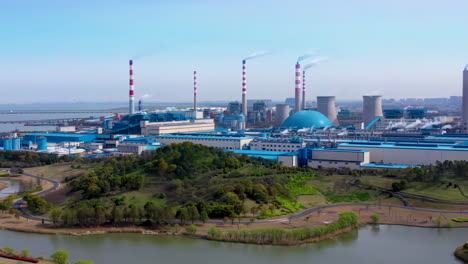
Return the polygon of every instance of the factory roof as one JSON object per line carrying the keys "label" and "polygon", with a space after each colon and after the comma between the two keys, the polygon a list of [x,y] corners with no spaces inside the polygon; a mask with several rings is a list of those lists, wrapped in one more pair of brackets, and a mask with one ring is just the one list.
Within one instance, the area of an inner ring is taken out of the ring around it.
{"label": "factory roof", "polygon": [[356,152],[358,153],[369,152],[365,150],[349,149],[344,149],[328,148],[313,148],[312,151],[324,151],[341,152]]}
{"label": "factory roof", "polygon": [[47,141],[51,143],[56,143],[72,141],[82,141],[87,142],[95,140],[97,136],[97,134],[87,134],[67,133],[32,133],[24,136],[24,140],[27,141],[34,141],[39,137],[43,137],[47,138]]}
{"label": "factory roof", "polygon": [[410,167],[420,167],[418,166],[414,166],[398,164],[394,164],[376,163],[364,163],[366,164],[361,164],[361,167],[366,168],[377,168],[394,169],[404,169]]}
{"label": "factory roof", "polygon": [[253,150],[238,150],[226,149],[223,151],[229,152],[233,152],[237,154],[256,155],[275,156],[293,156],[298,155],[298,152],[289,152],[277,151],[273,151]]}
{"label": "factory roof", "polygon": [[332,124],[328,118],[320,112],[309,110],[305,110],[294,113],[286,119],[282,125],[282,127],[299,128],[320,128],[332,126]]}
{"label": "factory roof", "polygon": [[246,155],[250,157],[255,157],[273,160],[278,160],[279,155],[280,156],[296,156],[299,154],[296,152],[288,152],[268,151],[247,150],[236,150],[226,149],[223,151],[230,152],[231,152],[242,155]]}
{"label": "factory roof", "polygon": [[431,150],[438,150],[459,151],[468,151],[468,146],[458,145],[451,146],[432,144],[407,144],[397,143],[393,144],[385,143],[378,143],[374,142],[372,143],[367,143],[342,143],[337,146],[342,147],[353,147],[376,148],[383,148],[404,149],[408,149]]}
{"label": "factory roof", "polygon": [[210,140],[239,140],[250,139],[254,139],[254,137],[250,136],[207,136],[202,136],[184,135],[161,135],[156,137],[157,138],[171,138],[190,139]]}

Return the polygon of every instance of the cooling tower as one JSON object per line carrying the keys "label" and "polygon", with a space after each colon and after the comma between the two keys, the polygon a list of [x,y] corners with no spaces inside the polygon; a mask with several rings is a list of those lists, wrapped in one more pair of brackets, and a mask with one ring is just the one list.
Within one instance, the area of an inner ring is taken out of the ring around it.
{"label": "cooling tower", "polygon": [[290,112],[290,108],[288,104],[277,104],[276,107],[276,114],[274,126],[276,127],[280,127],[289,116]]}
{"label": "cooling tower", "polygon": [[382,108],[382,96],[377,95],[375,96],[363,96],[363,119],[364,125],[366,125],[373,121],[375,118],[384,116],[383,115]]}
{"label": "cooling tower", "polygon": [[336,126],[338,125],[335,96],[318,96],[317,99],[317,110],[328,118],[333,125]]}
{"label": "cooling tower", "polygon": [[462,117],[461,132],[464,133],[468,133],[468,65],[464,68],[463,75],[463,90],[462,109]]}

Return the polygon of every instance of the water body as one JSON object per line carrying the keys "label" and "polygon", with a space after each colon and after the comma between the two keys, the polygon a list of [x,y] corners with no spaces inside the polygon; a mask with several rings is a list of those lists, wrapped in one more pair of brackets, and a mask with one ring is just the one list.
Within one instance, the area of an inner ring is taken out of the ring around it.
{"label": "water body", "polygon": [[[5,189],[0,190],[0,198],[3,198],[15,193],[17,193],[20,189],[20,183],[19,181],[5,180],[0,180],[0,183],[4,183],[8,184],[8,187],[4,188]],[[1,237],[0,240],[1,242]]]}
{"label": "water body", "polygon": [[259,264],[308,263],[392,264],[399,263],[410,263],[441,264],[460,263],[452,254],[456,247],[466,242],[468,237],[468,229],[435,229],[397,226],[381,226],[376,228],[366,227],[356,231],[342,235],[337,238],[316,243],[297,246],[268,246],[209,241],[181,237],[163,236],[147,236],[139,234],[110,234],[90,236],[76,236],[32,234],[0,230],[0,247],[10,247],[20,250],[26,248],[31,250],[34,255],[44,254],[48,256],[57,249],[65,249],[71,251],[72,261],[80,259],[92,261],[97,264],[111,263],[116,264],[136,263],[140,264],[151,263],[178,264],[186,263],[201,264],[221,263],[226,264],[253,263]]}
{"label": "water body", "polygon": [[[24,114],[20,113],[16,114],[1,113],[0,111],[0,121],[13,121],[36,120],[56,119],[65,118],[88,118],[92,116],[97,117],[109,115],[105,113],[28,113]],[[0,132],[10,132],[15,130],[26,131],[55,131],[56,127],[54,126],[24,126],[24,124],[18,124],[0,124]]]}

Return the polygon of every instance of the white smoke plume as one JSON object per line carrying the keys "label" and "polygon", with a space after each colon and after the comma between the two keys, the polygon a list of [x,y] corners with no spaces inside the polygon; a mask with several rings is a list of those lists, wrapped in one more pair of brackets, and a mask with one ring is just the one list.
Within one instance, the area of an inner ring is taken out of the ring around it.
{"label": "white smoke plume", "polygon": [[300,62],[313,56],[316,54],[316,51],[310,51],[302,55],[297,58],[297,62]]}
{"label": "white smoke plume", "polygon": [[315,66],[319,65],[320,63],[328,61],[328,58],[326,57],[318,57],[320,58],[316,58],[311,61],[307,65],[306,64],[303,68],[304,71]]}
{"label": "white smoke plume", "polygon": [[251,54],[244,58],[244,60],[249,60],[265,56],[271,54],[271,52],[265,50],[262,50],[255,52]]}
{"label": "white smoke plume", "polygon": [[150,94],[143,94],[145,95],[141,96],[141,99],[147,99],[152,97],[152,95]]}

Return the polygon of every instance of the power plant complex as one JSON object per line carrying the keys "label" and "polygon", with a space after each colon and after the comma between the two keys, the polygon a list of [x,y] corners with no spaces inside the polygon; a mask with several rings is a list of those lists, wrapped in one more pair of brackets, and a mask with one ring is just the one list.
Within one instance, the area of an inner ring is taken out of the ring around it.
{"label": "power plant complex", "polygon": [[[78,153],[86,157],[139,154],[173,143],[191,142],[251,156],[273,159],[288,166],[310,166],[318,168],[387,169],[433,164],[447,160],[468,160],[468,66],[464,68],[462,78],[463,95],[459,109],[434,107],[435,101],[404,101],[386,100],[379,94],[363,95],[362,103],[354,104],[340,103],[340,97],[313,95],[317,100],[308,102],[306,96],[312,97],[311,88],[306,95],[306,70],[312,64],[302,67],[298,58],[294,68],[294,86],[289,88],[294,97],[281,102],[274,102],[268,99],[249,100],[247,96],[247,61],[265,54],[254,54],[242,60],[240,101],[231,101],[225,107],[201,105],[197,97],[199,93],[198,71],[193,71],[193,106],[169,111],[145,110],[140,99],[135,110],[134,61],[129,60],[129,97],[128,112],[99,118],[91,125],[92,129],[82,130],[72,125],[58,127],[56,133],[5,134],[0,137],[0,146],[3,150],[34,151],[64,155]],[[314,85],[314,93],[321,90]]]}

